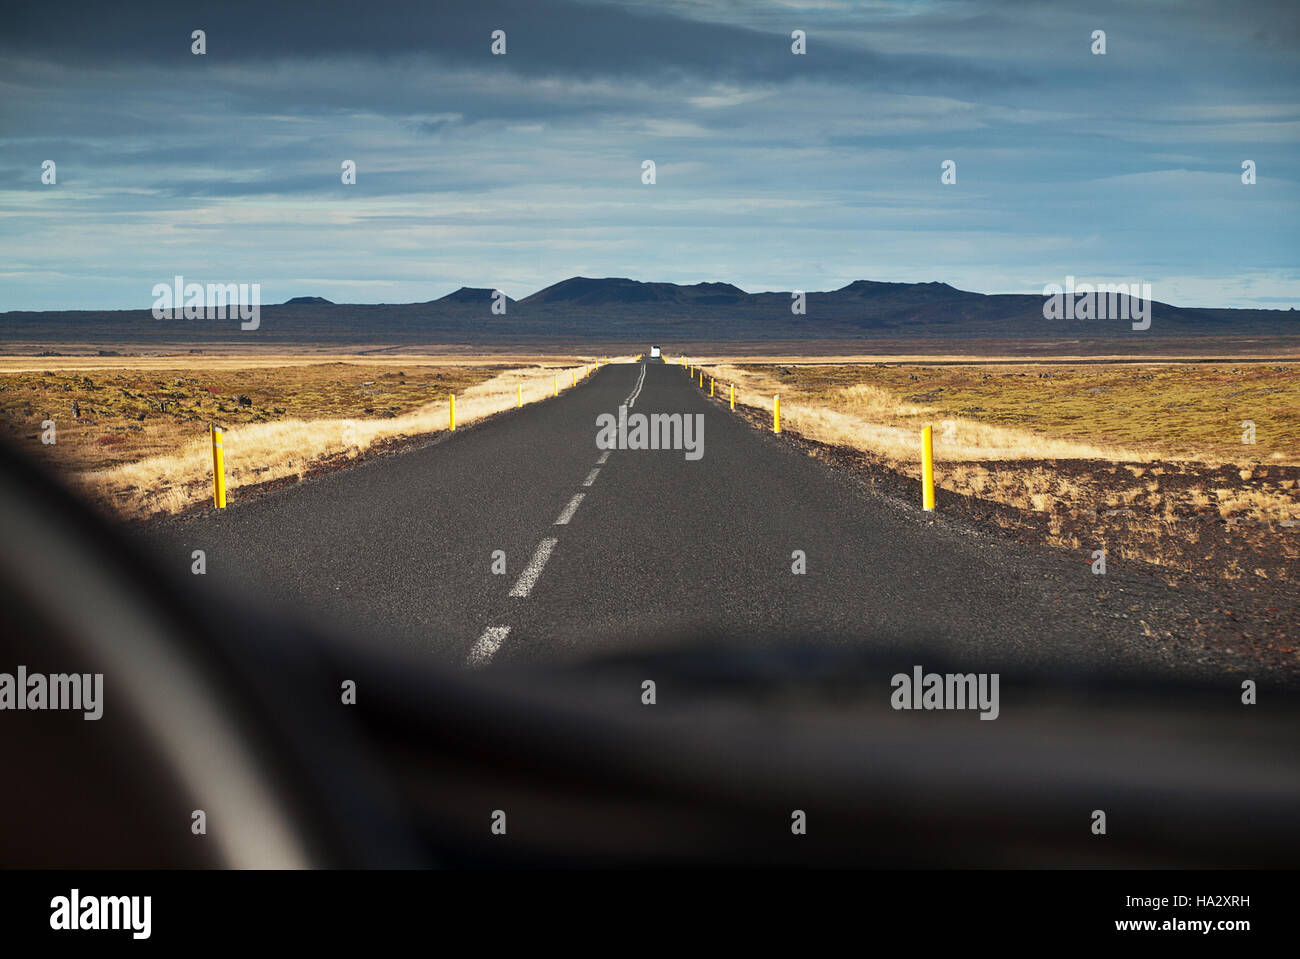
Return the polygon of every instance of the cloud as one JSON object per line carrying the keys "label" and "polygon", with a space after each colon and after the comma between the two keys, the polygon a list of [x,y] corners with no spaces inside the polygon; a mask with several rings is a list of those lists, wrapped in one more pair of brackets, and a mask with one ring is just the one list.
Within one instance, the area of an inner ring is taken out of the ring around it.
{"label": "cloud", "polygon": [[[727,279],[749,289],[818,288],[817,279],[943,280],[979,291],[1029,290],[1065,273],[1175,278],[1205,306],[1293,295],[1300,189],[1290,171],[1300,136],[1296,49],[1257,37],[1264,27],[1291,36],[1297,15],[1283,4],[1145,3],[1112,0],[1082,8],[991,0],[856,3],[730,2],[382,2],[340,8],[313,3],[180,3],[121,7],[89,3],[14,10],[0,41],[0,250],[8,271],[7,304],[48,308],[138,306],[159,275],[216,273],[262,282],[268,298],[311,293],[303,278],[323,278],[352,297],[425,300],[463,285],[508,285],[513,296],[579,272],[684,281]],[[1092,57],[1087,38],[1096,25],[1108,29],[1108,55]],[[196,26],[207,30],[208,54],[193,57],[188,36]],[[790,54],[789,32],[808,31],[808,55]],[[41,186],[42,160],[58,161],[58,186]],[[507,30],[508,55],[490,55],[490,32]],[[1258,185],[1239,184],[1240,161],[1257,162]],[[656,160],[658,184],[640,183],[641,160]],[[343,159],[358,165],[356,186],[339,182]],[[957,163],[957,185],[938,180],[945,159]]]}
{"label": "cloud", "polygon": [[[1015,70],[940,56],[890,53],[844,45],[831,36],[820,39],[816,56],[795,59],[789,51],[789,33],[606,4],[556,0],[543,4],[525,0],[479,0],[473,3],[435,4],[405,0],[342,8],[324,7],[315,0],[294,0],[270,5],[258,0],[240,0],[183,6],[160,1],[134,6],[129,17],[120,8],[86,0],[60,5],[57,18],[45,8],[28,6],[15,11],[0,39],[0,49],[34,59],[92,65],[154,64],[172,69],[205,70],[216,64],[352,58],[415,58],[449,67],[468,67],[535,78],[549,76],[643,78],[673,76],[780,83],[802,77],[881,88],[953,83],[1003,84],[1014,80]],[[507,32],[507,55],[495,57],[490,54],[491,34],[499,28]],[[204,58],[191,55],[191,33],[203,29],[208,50]]]}

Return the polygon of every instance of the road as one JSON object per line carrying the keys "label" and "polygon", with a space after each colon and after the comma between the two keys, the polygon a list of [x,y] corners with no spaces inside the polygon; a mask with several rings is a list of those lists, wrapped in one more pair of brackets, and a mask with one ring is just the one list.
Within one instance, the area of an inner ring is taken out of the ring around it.
{"label": "road", "polygon": [[[932,514],[873,495],[860,479],[810,458],[780,437],[753,428],[697,387],[677,364],[607,365],[567,393],[462,429],[436,443],[307,480],[287,490],[242,501],[235,490],[228,509],[192,515],[147,533],[170,559],[188,566],[193,548],[207,553],[207,586],[229,591],[242,603],[287,605],[369,642],[409,643],[441,662],[479,667],[567,660],[711,639],[754,645],[823,642],[906,649],[916,663],[927,650],[971,665],[1161,662],[1174,655],[1146,637],[1139,617],[1176,608],[1179,596],[1161,583],[1119,570],[1093,577],[1084,556],[1022,546],[971,532]],[[681,450],[599,450],[596,443],[598,415],[614,413],[633,396],[632,413],[702,414],[704,455],[692,461]],[[806,573],[792,573],[797,549],[806,556]],[[504,553],[504,573],[493,572],[495,550]]]}

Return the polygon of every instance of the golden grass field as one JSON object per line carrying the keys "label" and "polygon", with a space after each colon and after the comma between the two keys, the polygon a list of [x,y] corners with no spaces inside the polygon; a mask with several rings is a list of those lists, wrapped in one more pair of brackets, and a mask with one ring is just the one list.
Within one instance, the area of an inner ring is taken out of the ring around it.
{"label": "golden grass field", "polygon": [[[372,448],[449,429],[449,396],[455,394],[457,427],[517,405],[537,401],[580,382],[597,358],[579,364],[550,360],[509,367],[499,358],[382,357],[321,362],[322,357],[169,357],[151,358],[41,358],[37,369],[29,358],[0,359],[0,426],[38,457],[63,472],[74,486],[121,516],[137,518],[174,513],[211,498],[212,470],[208,424],[223,426],[226,480],[232,498],[240,487],[293,477],[301,478],[326,461],[355,458]],[[54,421],[56,443],[41,443],[42,422]]]}
{"label": "golden grass field", "polygon": [[[1300,364],[1168,364],[1067,366],[974,364],[958,366],[743,364],[720,363],[701,367],[720,383],[734,383],[746,402],[759,406],[781,393],[784,419],[827,441],[857,444],[910,461],[918,457],[920,427],[933,424],[936,453],[949,461],[1065,457],[1132,461],[1177,459],[1210,462],[1300,463]],[[1255,445],[1242,444],[1243,420],[1255,423]]]}
{"label": "golden grass field", "polygon": [[[1037,526],[1049,543],[1074,549],[1104,548],[1119,556],[1185,570],[1212,570],[1222,578],[1295,579],[1300,543],[1300,363],[1158,363],[1097,365],[972,363],[947,366],[925,365],[757,363],[714,361],[699,367],[717,382],[716,399],[726,403],[731,383],[756,424],[770,428],[773,395],[781,396],[782,429],[835,448],[859,451],[862,469],[887,469],[919,481],[922,426],[932,425],[937,487],[967,499],[1010,507],[992,517],[1002,527]],[[1254,444],[1243,443],[1244,421],[1254,422]]]}

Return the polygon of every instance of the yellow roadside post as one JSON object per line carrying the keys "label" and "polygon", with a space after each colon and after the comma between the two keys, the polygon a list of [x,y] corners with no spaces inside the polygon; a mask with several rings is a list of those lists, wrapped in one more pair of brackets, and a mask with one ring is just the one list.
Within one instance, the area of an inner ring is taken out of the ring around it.
{"label": "yellow roadside post", "polygon": [[455,429],[455,398],[454,394],[449,394],[449,427],[453,432]]}
{"label": "yellow roadside post", "polygon": [[699,374],[699,385],[701,389],[703,385],[703,374],[702,369]]}
{"label": "yellow roadside post", "polygon": [[711,376],[710,383],[710,397],[714,396],[714,392],[715,380]]}
{"label": "yellow roadside post", "polygon": [[586,378],[590,373],[590,368],[591,367],[588,366],[584,367],[584,378]]}
{"label": "yellow roadside post", "polygon": [[730,402],[731,410],[734,411],[735,407],[735,388],[733,383],[730,388]]}
{"label": "yellow roadside post", "polygon": [[223,429],[214,425],[210,425],[210,433],[212,445],[214,488],[214,504],[216,508],[222,509],[226,508],[226,495],[224,473]]}
{"label": "yellow roadside post", "polygon": [[932,426],[927,425],[923,428],[922,437],[922,472],[923,494],[923,511],[933,511],[935,507],[935,499],[933,469],[933,457]]}
{"label": "yellow roadside post", "polygon": [[576,371],[571,370],[571,386],[576,386]]}
{"label": "yellow roadside post", "polygon": [[517,405],[520,409],[522,406],[522,386],[520,383],[517,387]]}
{"label": "yellow roadside post", "polygon": [[780,433],[780,417],[779,394],[774,396],[773,415],[773,433]]}

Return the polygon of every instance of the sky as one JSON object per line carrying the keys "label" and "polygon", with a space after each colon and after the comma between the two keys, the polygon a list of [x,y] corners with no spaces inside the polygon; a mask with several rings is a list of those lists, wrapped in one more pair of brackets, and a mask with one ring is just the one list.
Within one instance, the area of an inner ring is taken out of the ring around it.
{"label": "sky", "polygon": [[[309,295],[346,303],[425,302],[463,286],[499,288],[515,299],[574,274],[678,282],[725,281],[747,290],[834,290],[854,280],[940,282],[983,293],[1036,293],[1073,275],[1078,281],[1151,283],[1153,299],[1182,306],[1291,308],[1300,302],[1300,3],[1112,2],[749,0],[386,2],[73,2],[12,6],[0,35],[0,310],[149,308],[155,283],[260,283],[263,304]],[[492,54],[492,31],[505,30],[505,55]],[[345,160],[356,163],[356,184],[340,182]],[[792,53],[792,31],[806,34],[806,54]],[[206,53],[191,52],[196,29],[205,31]],[[55,184],[41,182],[44,161],[54,161]],[[1095,30],[1105,31],[1105,54],[1093,54]],[[1243,184],[1243,161],[1254,163],[1256,183]],[[944,161],[955,163],[955,183],[942,183]],[[645,160],[655,163],[655,183],[642,182]]]}

